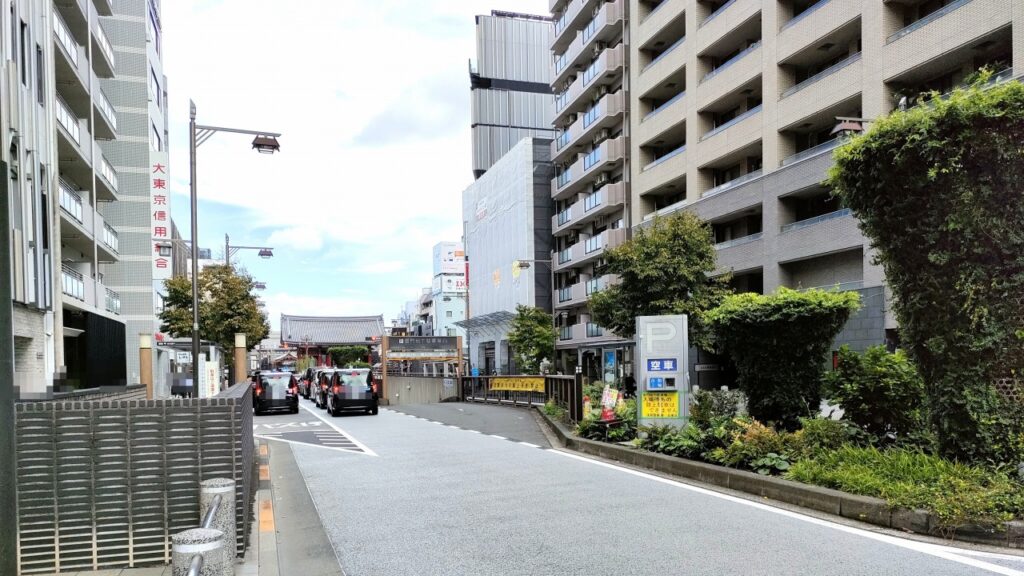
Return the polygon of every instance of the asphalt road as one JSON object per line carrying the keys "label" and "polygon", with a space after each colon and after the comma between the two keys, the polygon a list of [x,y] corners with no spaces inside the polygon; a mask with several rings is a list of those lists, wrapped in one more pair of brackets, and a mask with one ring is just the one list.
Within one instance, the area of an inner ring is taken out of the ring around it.
{"label": "asphalt road", "polygon": [[969,552],[869,531],[742,499],[529,443],[456,427],[456,418],[470,425],[474,419],[517,421],[522,409],[493,407],[511,412],[502,418],[498,413],[459,415],[455,403],[441,412],[432,407],[432,421],[383,409],[379,415],[331,420],[345,435],[367,447],[365,452],[335,450],[296,443],[290,447],[346,575],[572,575],[576,574],[673,575],[835,575],[1024,576],[1024,559],[1009,555]]}

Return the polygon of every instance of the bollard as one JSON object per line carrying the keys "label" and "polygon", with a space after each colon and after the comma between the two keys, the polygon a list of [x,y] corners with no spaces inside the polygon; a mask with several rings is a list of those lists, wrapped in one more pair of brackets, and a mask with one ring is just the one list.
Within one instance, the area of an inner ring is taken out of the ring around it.
{"label": "bollard", "polygon": [[234,563],[228,559],[224,549],[224,535],[221,531],[213,529],[196,528],[183,531],[172,536],[172,576],[187,576],[194,555],[200,555],[204,558],[200,576],[234,576]]}
{"label": "bollard", "polygon": [[226,478],[215,478],[200,482],[200,518],[202,522],[206,517],[208,509],[217,495],[221,495],[221,502],[208,527],[221,531],[224,535],[224,548],[226,556],[233,561],[237,554],[236,529],[235,480]]}

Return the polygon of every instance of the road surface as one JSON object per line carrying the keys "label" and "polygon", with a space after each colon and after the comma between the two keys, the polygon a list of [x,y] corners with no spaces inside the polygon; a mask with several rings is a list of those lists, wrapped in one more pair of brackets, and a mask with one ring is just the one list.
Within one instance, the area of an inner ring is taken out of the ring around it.
{"label": "road surface", "polygon": [[835,575],[1024,576],[1024,558],[950,548],[841,524],[708,490],[555,449],[530,434],[537,424],[518,417],[529,414],[521,409],[463,404],[403,408],[409,415],[383,408],[378,416],[331,417],[303,399],[300,415],[257,418],[258,425],[272,420],[317,422],[352,441],[359,449],[339,449],[296,442],[289,445],[346,575],[586,575],[597,574],[660,575]]}

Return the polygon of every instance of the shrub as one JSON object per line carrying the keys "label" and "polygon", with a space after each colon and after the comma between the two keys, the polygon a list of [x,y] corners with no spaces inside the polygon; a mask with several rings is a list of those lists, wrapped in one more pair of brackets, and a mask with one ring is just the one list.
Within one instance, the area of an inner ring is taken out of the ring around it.
{"label": "shrub", "polygon": [[701,439],[702,432],[691,424],[680,428],[664,425],[657,425],[641,428],[645,434],[640,442],[640,447],[645,450],[675,456],[690,458],[699,458],[702,452]]}
{"label": "shrub", "polygon": [[1012,480],[1003,472],[951,461],[917,451],[897,448],[881,451],[876,448],[847,446],[793,464],[785,477],[801,482],[837,489],[851,493],[883,498],[895,507],[928,509],[936,515],[942,528],[948,531],[961,524],[996,524],[1024,514],[1024,486]]}
{"label": "shrub", "polygon": [[630,399],[624,402],[621,407],[616,408],[616,418],[620,421],[615,424],[606,427],[595,415],[587,415],[577,424],[575,432],[579,436],[587,439],[614,442],[621,442],[636,439],[637,426],[636,407],[635,400]]}
{"label": "shrub", "polygon": [[753,469],[753,462],[765,458],[770,454],[779,455],[785,453],[787,449],[787,434],[778,432],[774,429],[755,421],[741,423],[733,433],[730,442],[724,447],[716,448],[709,452],[707,456],[710,461],[734,467],[747,468]]}
{"label": "shrub", "polygon": [[693,396],[693,403],[690,407],[690,421],[699,428],[707,429],[712,427],[716,421],[732,419],[737,415],[739,402],[742,401],[742,393],[738,391],[726,390],[698,390]]}
{"label": "shrub", "polygon": [[810,458],[824,452],[837,449],[848,443],[855,442],[860,438],[860,430],[855,426],[847,422],[834,420],[826,418],[801,419],[802,428],[791,435],[788,448],[791,455],[794,459]]}
{"label": "shrub", "polygon": [[861,355],[844,346],[839,349],[837,370],[826,373],[823,383],[827,399],[843,408],[845,418],[850,420],[877,437],[894,439],[902,437],[922,427],[923,423],[922,413],[925,394],[924,383],[916,369],[901,351],[890,355],[883,346],[871,347]]}
{"label": "shrub", "polygon": [[799,418],[817,415],[821,401],[820,384],[826,354],[834,338],[853,312],[859,308],[859,295],[854,292],[828,292],[817,290],[802,292],[782,288],[770,296],[750,293],[728,296],[722,304],[706,314],[716,345],[732,359],[736,367],[739,387],[747,396],[749,414],[756,419],[794,431],[799,425]]}
{"label": "shrub", "polygon": [[567,410],[558,404],[552,399],[545,403],[542,409],[546,415],[557,420],[564,421],[567,419]]}
{"label": "shrub", "polygon": [[942,454],[952,459],[1017,463],[1024,458],[1020,444],[1007,440],[1024,436],[1024,421],[1011,397],[999,393],[994,384],[1000,378],[1020,377],[1024,364],[1024,236],[1020,232],[1024,216],[1024,202],[1020,202],[1020,174],[1024,174],[1024,155],[1019,144],[1024,138],[1024,84],[1010,81],[984,90],[990,74],[986,73],[972,87],[875,121],[868,132],[837,149],[829,183],[860,221],[862,230],[875,248],[893,296],[893,307],[900,324],[901,339],[926,382],[929,416]]}

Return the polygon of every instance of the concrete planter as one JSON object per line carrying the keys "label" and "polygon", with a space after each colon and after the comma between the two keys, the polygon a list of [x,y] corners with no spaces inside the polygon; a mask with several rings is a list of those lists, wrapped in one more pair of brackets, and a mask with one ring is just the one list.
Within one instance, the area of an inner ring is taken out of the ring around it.
{"label": "concrete planter", "polygon": [[[744,492],[762,497],[876,525],[920,534],[939,535],[937,518],[925,510],[894,509],[884,500],[796,482],[737,469],[654,453],[616,444],[611,444],[577,437],[564,424],[553,420],[538,409],[540,416],[548,425],[561,445],[572,450],[704,483]],[[1024,521],[1011,521],[1000,530],[992,527],[962,526],[955,530],[951,539],[1010,548],[1024,548]]]}

